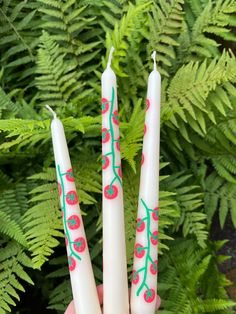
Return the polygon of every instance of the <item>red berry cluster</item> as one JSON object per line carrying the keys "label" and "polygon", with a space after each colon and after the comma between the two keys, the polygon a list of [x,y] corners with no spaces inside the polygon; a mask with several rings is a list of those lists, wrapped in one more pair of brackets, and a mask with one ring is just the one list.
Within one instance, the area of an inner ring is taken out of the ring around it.
{"label": "red berry cluster", "polygon": [[109,118],[110,124],[108,129],[104,127],[102,129],[102,144],[111,143],[111,151],[107,154],[102,156],[102,169],[105,170],[111,166],[114,174],[114,177],[112,181],[109,185],[105,186],[103,193],[104,193],[104,197],[110,200],[115,199],[118,195],[119,191],[117,185],[113,184],[117,179],[122,185],[121,180],[122,176],[121,169],[121,165],[117,166],[115,164],[115,148],[119,153],[120,149],[120,138],[114,139],[114,133],[113,129],[114,125],[119,125],[118,110],[113,110],[115,101],[114,96],[114,88],[112,88],[112,99],[110,102],[107,98],[102,98],[101,104],[102,104],[102,115],[109,113]]}
{"label": "red berry cluster", "polygon": [[[151,273],[152,275],[156,275],[158,271],[158,260],[153,261],[150,255],[150,249],[151,245],[157,246],[158,242],[158,230],[151,232],[150,228],[150,224],[151,218],[155,221],[159,220],[158,219],[158,207],[152,209],[147,206],[143,199],[141,199],[141,203],[142,203],[146,211],[146,216],[143,218],[138,218],[137,221],[136,229],[138,233],[143,233],[144,231],[147,236],[147,246],[145,247],[140,243],[136,243],[134,249],[134,254],[136,258],[141,259],[145,257],[145,265],[137,270],[133,270],[132,277],[132,283],[135,285],[140,284],[137,294],[138,295],[144,287],[148,288],[146,289],[143,295],[145,302],[150,303],[155,299],[156,294],[154,289],[149,288],[146,282],[147,272]],[[142,271],[144,274],[142,283],[140,281],[140,274]]]}
{"label": "red berry cluster", "polygon": [[66,211],[67,205],[72,206],[77,205],[79,201],[78,196],[76,190],[70,190],[65,195],[65,185],[63,177],[65,176],[65,180],[69,182],[73,182],[75,181],[73,173],[71,168],[66,171],[66,173],[60,173],[60,166],[58,166],[58,174],[60,181],[58,184],[59,190],[59,194],[61,198],[62,208],[62,215],[64,223],[65,233],[65,242],[67,247],[68,245],[70,250],[70,254],[68,257],[69,270],[72,271],[76,269],[76,260],[81,260],[81,257],[77,253],[81,253],[85,251],[86,247],[86,241],[84,237],[79,237],[74,240],[75,241],[71,240],[71,235],[69,230],[73,231],[79,229],[81,225],[81,221],[79,216],[75,214],[72,215],[67,218]]}

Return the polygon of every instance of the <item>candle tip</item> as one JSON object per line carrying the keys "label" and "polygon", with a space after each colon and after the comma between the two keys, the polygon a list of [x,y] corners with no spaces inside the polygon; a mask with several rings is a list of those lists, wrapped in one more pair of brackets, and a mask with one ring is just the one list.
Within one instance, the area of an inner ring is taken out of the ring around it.
{"label": "candle tip", "polygon": [[156,63],[156,51],[153,51],[152,55],[151,56],[154,62],[154,70],[157,70]]}
{"label": "candle tip", "polygon": [[115,49],[113,46],[112,46],[110,50],[109,55],[107,66],[107,68],[111,66],[112,56]]}
{"label": "candle tip", "polygon": [[45,105],[45,106],[47,109],[48,110],[51,112],[54,118],[57,118],[56,112],[52,111],[54,110],[48,105]]}

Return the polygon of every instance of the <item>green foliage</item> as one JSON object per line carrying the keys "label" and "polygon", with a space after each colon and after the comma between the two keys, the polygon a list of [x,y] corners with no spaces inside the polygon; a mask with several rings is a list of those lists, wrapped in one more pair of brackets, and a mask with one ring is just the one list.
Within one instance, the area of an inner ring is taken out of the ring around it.
{"label": "green foliage", "polygon": [[236,207],[236,189],[235,185],[230,182],[225,182],[225,180],[214,172],[213,172],[206,178],[205,185],[205,211],[206,211],[209,223],[211,222],[212,218],[218,208],[219,212],[220,224],[223,229],[228,212],[230,211],[231,217],[233,224],[236,229],[236,211],[235,213]]}
{"label": "green foliage", "polygon": [[2,0],[0,10],[0,154],[1,158],[0,189],[0,313],[8,313],[19,299],[22,291],[30,289],[24,282],[32,283],[28,273],[37,287],[37,299],[44,299],[48,304],[48,308],[62,314],[71,298],[71,292],[64,243],[50,132],[50,113],[45,110],[44,104],[51,105],[63,122],[70,152],[95,276],[97,283],[102,283],[101,158],[100,78],[111,46],[115,47],[112,66],[117,75],[118,86],[122,164],[124,183],[125,216],[128,268],[132,270],[132,262],[139,183],[147,78],[153,66],[150,56],[153,50],[157,51],[158,69],[162,76],[160,201],[159,237],[159,292],[162,298],[162,308],[159,313],[231,313],[232,303],[227,296],[225,288],[229,283],[216,265],[228,258],[215,254],[224,243],[211,243],[208,238],[213,216],[218,215],[222,229],[229,212],[235,228],[236,224],[235,176],[236,172],[235,141],[236,126],[235,91],[236,64],[233,52],[236,5],[234,0],[174,0],[166,1],[122,0],[102,1],[84,0],[30,0],[26,1]]}
{"label": "green foliage", "polygon": [[9,306],[16,305],[15,300],[19,301],[19,291],[25,291],[23,285],[23,281],[32,284],[34,283],[26,272],[24,268],[32,267],[31,259],[27,256],[23,249],[17,243],[13,241],[9,241],[6,245],[6,241],[0,250],[0,260],[1,264],[0,269],[0,313],[3,314],[12,310]]}
{"label": "green foliage", "polygon": [[[164,313],[210,313],[220,311],[226,314],[235,303],[229,300],[228,299],[225,292],[220,289],[218,289],[219,279],[221,280],[221,287],[229,285],[229,282],[224,275],[220,274],[219,273],[214,260],[216,258],[209,249],[204,250],[198,248],[198,245],[192,240],[177,239],[171,244],[169,253],[165,255],[161,261],[160,269],[161,273],[160,278],[159,292],[162,299],[162,303],[165,310],[157,312]],[[214,287],[211,294],[202,295],[202,291],[208,288],[209,277],[211,282],[211,288]],[[210,271],[211,277],[208,276]]]}

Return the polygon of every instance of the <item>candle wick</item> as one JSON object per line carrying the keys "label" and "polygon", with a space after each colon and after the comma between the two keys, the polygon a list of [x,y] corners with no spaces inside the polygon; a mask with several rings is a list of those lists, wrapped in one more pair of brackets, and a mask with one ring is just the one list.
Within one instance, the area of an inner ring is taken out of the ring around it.
{"label": "candle wick", "polygon": [[115,49],[113,46],[112,46],[109,53],[108,63],[107,64],[107,68],[109,68],[111,66],[112,56]]}
{"label": "candle wick", "polygon": [[52,114],[54,118],[58,118],[57,117],[56,111],[55,113],[52,108],[48,105],[45,105],[45,106]]}
{"label": "candle wick", "polygon": [[157,70],[156,59],[156,51],[153,51],[152,55],[151,56],[154,62],[154,70]]}

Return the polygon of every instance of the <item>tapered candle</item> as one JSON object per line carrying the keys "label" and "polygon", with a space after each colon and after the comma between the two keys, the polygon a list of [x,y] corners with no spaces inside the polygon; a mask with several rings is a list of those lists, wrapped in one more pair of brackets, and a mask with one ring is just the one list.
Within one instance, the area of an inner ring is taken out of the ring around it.
{"label": "tapered candle", "polygon": [[57,174],[62,215],[68,259],[71,284],[76,314],[101,314],[101,309],[99,303],[96,287],[85,234],[83,223],[81,215],[78,197],[75,185],[75,180],[73,174],[63,126],[61,122],[57,117],[55,112],[48,106],[45,107],[52,112],[53,116],[54,117],[51,124],[51,129],[55,162]]}
{"label": "tapered candle", "polygon": [[114,48],[111,49],[107,66],[102,75],[102,167],[103,189],[103,285],[104,289],[103,310],[104,314],[129,314],[128,292],[127,271],[125,237],[123,198],[121,166],[119,132],[118,109],[117,98],[116,77],[111,68],[111,59]]}
{"label": "tapered candle", "polygon": [[156,52],[153,52],[152,57],[154,61],[154,70],[150,73],[148,81],[148,86],[146,104],[147,104],[144,129],[143,149],[142,154],[141,169],[138,208],[138,213],[136,229],[136,237],[134,251],[134,256],[131,293],[131,314],[155,314],[158,262],[158,212],[159,168],[159,154],[160,132],[160,105],[161,83],[161,78],[156,66]]}

